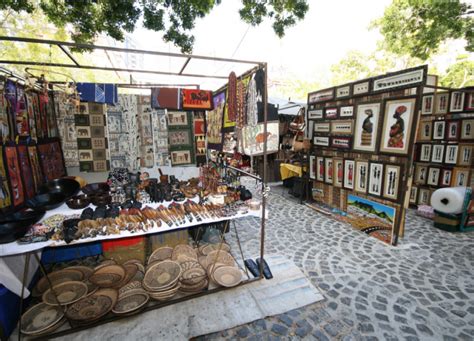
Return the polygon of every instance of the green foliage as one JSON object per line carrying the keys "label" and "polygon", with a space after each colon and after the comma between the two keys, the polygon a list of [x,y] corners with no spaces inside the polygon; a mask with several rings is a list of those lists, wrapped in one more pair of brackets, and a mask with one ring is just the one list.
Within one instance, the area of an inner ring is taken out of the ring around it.
{"label": "green foliage", "polygon": [[436,53],[442,43],[450,39],[466,39],[466,51],[474,51],[474,16],[466,13],[471,9],[470,5],[457,0],[448,1],[444,0],[393,0],[392,4],[387,7],[382,18],[374,22],[374,26],[379,28],[384,38],[384,47],[389,51],[399,55],[407,55],[425,60]]}
{"label": "green foliage", "polygon": [[[170,42],[181,48],[182,53],[191,53],[194,41],[192,33],[196,19],[205,17],[222,0],[119,0],[4,0],[0,5],[0,9],[8,9],[18,12],[24,11],[31,13],[38,8],[44,13],[49,21],[59,28],[72,27],[71,38],[77,43],[93,43],[95,38],[100,34],[104,33],[119,41],[123,41],[125,32],[132,32],[141,18],[143,17],[143,26],[151,30],[164,32],[163,40]],[[303,19],[309,7],[306,0],[242,0],[243,7],[240,11],[241,19],[253,25],[258,25],[267,17],[273,19],[273,29],[279,37],[283,36],[286,28]]]}
{"label": "green foliage", "polygon": [[469,86],[474,86],[474,60],[468,58],[468,55],[459,55],[456,60],[456,63],[449,66],[444,75],[440,79],[440,85],[448,87],[459,88]]}

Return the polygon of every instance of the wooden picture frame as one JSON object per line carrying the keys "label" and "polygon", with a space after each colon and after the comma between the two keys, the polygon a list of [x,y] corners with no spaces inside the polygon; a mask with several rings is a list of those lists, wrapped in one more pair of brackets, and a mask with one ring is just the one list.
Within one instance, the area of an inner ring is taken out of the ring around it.
{"label": "wooden picture frame", "polygon": [[347,98],[351,96],[351,85],[349,84],[346,85],[338,86],[335,91],[336,93],[335,95],[336,99],[340,99]]}
{"label": "wooden picture frame", "polygon": [[348,105],[350,106],[340,106],[339,109],[339,117],[342,118],[350,118],[354,116],[354,106],[352,105]]}
{"label": "wooden picture frame", "polygon": [[324,182],[325,178],[325,164],[324,157],[320,156],[319,156],[317,157],[316,158],[316,180],[322,182]]}
{"label": "wooden picture frame", "polygon": [[460,140],[465,140],[463,141],[470,140],[474,140],[474,119],[463,119],[461,125]]}
{"label": "wooden picture frame", "polygon": [[316,146],[329,147],[329,143],[330,141],[329,137],[323,136],[313,136],[313,144]]}
{"label": "wooden picture frame", "polygon": [[418,130],[417,141],[430,141],[432,140],[433,128],[433,122],[431,121],[420,121]]}
{"label": "wooden picture frame", "polygon": [[431,162],[434,163],[443,163],[444,159],[444,157],[445,145],[439,144],[434,144],[432,148],[432,153]]}
{"label": "wooden picture frame", "polygon": [[429,94],[431,95],[424,95],[422,99],[422,106],[421,115],[432,115],[434,111],[434,94]]}
{"label": "wooden picture frame", "polygon": [[324,111],[324,118],[327,119],[337,119],[338,117],[338,107],[331,107],[329,108],[325,108]]}
{"label": "wooden picture frame", "polygon": [[347,189],[352,190],[354,189],[355,171],[355,161],[352,159],[344,159],[344,176],[343,187]]}
{"label": "wooden picture frame", "polygon": [[440,179],[440,183],[438,184],[442,187],[447,187],[451,185],[452,179],[452,169],[442,169]]}
{"label": "wooden picture frame", "polygon": [[332,184],[333,182],[333,170],[334,172],[333,164],[333,159],[331,158],[325,158],[325,165],[324,169],[325,173],[325,182],[329,184]]}
{"label": "wooden picture frame", "polygon": [[436,167],[429,167],[427,181],[426,180],[427,185],[434,186],[438,187],[440,179],[441,169],[442,168]]}
{"label": "wooden picture frame", "polygon": [[461,125],[459,120],[448,120],[446,126],[446,128],[445,139],[451,141],[455,141],[459,140],[460,133],[460,129]]}
{"label": "wooden picture frame", "polygon": [[356,173],[354,190],[361,193],[367,193],[368,185],[369,163],[368,161],[361,161],[357,160],[355,166],[355,175]]}
{"label": "wooden picture frame", "polygon": [[316,178],[316,156],[314,155],[310,155],[309,158],[309,175],[310,179],[315,180]]}
{"label": "wooden picture frame", "polygon": [[446,126],[446,122],[443,120],[433,121],[433,140],[444,140],[445,138]]}
{"label": "wooden picture frame", "polygon": [[431,161],[432,145],[430,144],[421,144],[418,158],[420,162],[429,162]]}
{"label": "wooden picture frame", "polygon": [[376,162],[369,162],[369,185],[367,193],[373,196],[379,197],[382,196],[383,191],[384,163]]}
{"label": "wooden picture frame", "polygon": [[469,179],[470,169],[468,168],[461,168],[457,167],[453,169],[453,173],[452,186],[455,187],[466,187],[470,184]]}
{"label": "wooden picture frame", "polygon": [[457,164],[458,156],[458,145],[456,144],[447,144],[445,148],[445,158],[444,163],[446,164],[455,165]]}
{"label": "wooden picture frame", "polygon": [[473,163],[474,155],[474,144],[459,144],[459,146],[458,165],[463,166],[467,166],[471,167]]}
{"label": "wooden picture frame", "polygon": [[351,148],[351,144],[352,138],[350,137],[331,137],[331,147],[334,148],[342,150],[350,150]]}
{"label": "wooden picture frame", "polygon": [[461,91],[452,91],[450,94],[450,103],[449,110],[451,113],[454,112],[459,112],[463,111],[464,107],[464,103],[465,93]]}
{"label": "wooden picture frame", "polygon": [[406,98],[394,99],[385,101],[385,108],[379,151],[382,153],[393,155],[401,155],[406,156],[408,154],[412,140],[412,136],[413,122],[416,122],[416,97],[404,97]]}
{"label": "wooden picture frame", "polygon": [[425,164],[416,164],[415,169],[414,180],[413,180],[415,184],[421,185],[425,185],[427,180],[429,166]]}
{"label": "wooden picture frame", "polygon": [[425,188],[420,188],[419,190],[418,201],[418,205],[429,205],[430,201],[430,190]]}
{"label": "wooden picture frame", "polygon": [[427,74],[427,65],[424,66],[416,67],[382,75],[374,78],[372,84],[372,93],[381,92],[386,92],[389,90],[393,91],[398,89],[413,88],[424,83],[426,80]]}
{"label": "wooden picture frame", "polygon": [[356,110],[356,118],[354,130],[354,135],[353,150],[359,152],[365,152],[374,153],[376,150],[378,140],[378,136],[381,104],[380,102],[375,102],[371,103],[365,103],[357,105]]}
{"label": "wooden picture frame", "polygon": [[364,94],[369,93],[371,84],[370,80],[365,80],[367,81],[361,81],[353,84],[353,95],[360,95]]}
{"label": "wooden picture frame", "polygon": [[474,111],[474,91],[467,93],[465,99],[465,106],[464,110],[467,111]]}
{"label": "wooden picture frame", "polygon": [[402,166],[394,164],[385,164],[384,167],[383,191],[382,196],[386,199],[391,200],[397,202],[399,199],[401,178],[402,174]]}
{"label": "wooden picture frame", "polygon": [[312,119],[316,120],[319,119],[323,119],[324,117],[323,112],[324,114],[324,110],[322,109],[313,109],[308,111],[308,119]]}
{"label": "wooden picture frame", "polygon": [[314,123],[313,130],[313,132],[317,134],[321,134],[330,133],[331,131],[331,124],[326,122],[322,122],[324,123]]}
{"label": "wooden picture frame", "polygon": [[449,105],[449,93],[447,92],[440,92],[442,93],[437,93],[435,96],[435,103],[434,114],[437,115],[444,115],[448,113]]}
{"label": "wooden picture frame", "polygon": [[351,135],[353,130],[353,121],[351,120],[346,120],[342,121],[335,121],[331,122],[331,126],[330,131],[331,129],[331,134],[338,135]]}
{"label": "wooden picture frame", "polygon": [[333,165],[334,169],[333,176],[333,185],[336,187],[341,187],[343,186],[344,176],[344,162],[342,158],[333,158]]}
{"label": "wooden picture frame", "polygon": [[416,186],[411,186],[410,192],[409,203],[415,205],[416,205],[417,201],[418,193],[418,187]]}
{"label": "wooden picture frame", "polygon": [[328,101],[334,99],[334,88],[328,88],[330,89],[325,89],[316,91],[314,92],[308,93],[308,104],[312,104],[322,102]]}

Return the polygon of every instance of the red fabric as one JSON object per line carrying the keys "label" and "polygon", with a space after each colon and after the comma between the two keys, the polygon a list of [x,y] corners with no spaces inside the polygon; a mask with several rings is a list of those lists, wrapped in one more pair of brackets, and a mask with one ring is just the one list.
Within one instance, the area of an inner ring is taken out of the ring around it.
{"label": "red fabric", "polygon": [[139,237],[134,237],[116,240],[107,241],[103,241],[102,244],[103,251],[112,251],[119,247],[129,247],[134,246],[143,242],[145,237],[141,236],[137,236]]}
{"label": "red fabric", "polygon": [[212,92],[207,90],[187,89],[182,89],[182,97],[183,109],[199,109],[208,110],[212,109]]}

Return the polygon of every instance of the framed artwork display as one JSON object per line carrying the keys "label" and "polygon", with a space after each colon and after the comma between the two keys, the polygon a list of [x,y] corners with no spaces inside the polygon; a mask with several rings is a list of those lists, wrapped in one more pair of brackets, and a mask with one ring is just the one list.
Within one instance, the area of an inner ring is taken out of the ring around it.
{"label": "framed artwork display", "polygon": [[329,123],[314,123],[314,133],[329,133],[331,130],[331,124]]}
{"label": "framed artwork display", "polygon": [[331,134],[347,135],[351,135],[352,133],[352,129],[353,125],[352,124],[352,120],[347,120],[345,121],[335,121],[331,123]]}
{"label": "framed artwork display", "polygon": [[316,180],[324,182],[325,171],[324,166],[325,165],[324,161],[324,157],[317,157],[316,160]]}
{"label": "framed artwork display", "polygon": [[309,175],[310,179],[316,180],[316,156],[314,155],[310,155],[309,158]]}
{"label": "framed artwork display", "polygon": [[458,164],[464,166],[471,166],[473,161],[474,149],[474,145],[470,144],[460,144],[459,147]]}
{"label": "framed artwork display", "polygon": [[409,201],[410,204],[416,204],[417,202],[418,191],[418,187],[414,186],[412,186],[410,190],[410,194]]}
{"label": "framed artwork display", "polygon": [[460,139],[463,140],[470,140],[474,139],[474,119],[464,119],[466,120],[462,120],[461,129]]}
{"label": "framed artwork display", "polygon": [[458,120],[449,120],[451,121],[447,121],[446,130],[446,139],[448,140],[455,141],[459,139],[460,127],[460,121]]}
{"label": "framed artwork display", "polygon": [[459,112],[463,110],[464,108],[464,101],[465,93],[460,91],[452,91],[451,94],[449,110],[451,112]]}
{"label": "framed artwork display", "polygon": [[381,163],[371,162],[369,165],[369,181],[368,194],[370,194],[376,196],[381,196],[382,194],[382,189],[383,175],[384,165]]}
{"label": "framed artwork display", "polygon": [[390,100],[386,101],[384,118],[383,123],[380,147],[380,152],[398,155],[407,155],[411,141],[411,134],[415,113],[415,108],[416,98],[404,98],[406,99]]}
{"label": "framed artwork display", "polygon": [[329,88],[331,89],[318,90],[320,91],[313,92],[308,94],[308,103],[314,104],[315,103],[322,102],[330,100],[334,98],[334,88]]}
{"label": "framed artwork display", "polygon": [[450,169],[444,169],[441,171],[440,182],[440,186],[445,186],[443,187],[450,186],[452,177],[452,170]]}
{"label": "framed artwork display", "polygon": [[454,165],[457,163],[458,155],[458,145],[456,144],[452,144],[454,145],[446,145],[445,158],[445,163]]}
{"label": "framed artwork display", "polygon": [[373,86],[372,88],[374,92],[382,91],[386,91],[390,89],[403,88],[414,87],[419,84],[423,82],[426,78],[426,67],[419,67],[409,70],[405,70],[388,75],[384,75],[379,77],[373,81]]}
{"label": "framed artwork display", "polygon": [[474,92],[470,92],[466,94],[465,109],[467,111],[474,111]]}
{"label": "framed artwork display", "polygon": [[401,173],[401,166],[399,165],[385,164],[385,168],[383,184],[383,197],[387,199],[397,201],[399,197],[399,188]]}
{"label": "framed artwork display", "polygon": [[316,146],[320,146],[329,147],[329,137],[320,136],[317,136],[313,137],[313,144]]}
{"label": "framed artwork display", "polygon": [[339,116],[340,118],[344,118],[353,117],[354,113],[354,106],[350,105],[352,106],[343,106],[339,107]]}
{"label": "framed artwork display", "polygon": [[433,145],[432,150],[432,155],[431,162],[438,163],[443,163],[444,151],[444,145]]}
{"label": "framed artwork display", "polygon": [[417,141],[431,141],[432,139],[432,121],[420,121],[419,124],[419,128],[418,132]]}
{"label": "framed artwork display", "polygon": [[334,108],[326,108],[324,114],[324,118],[327,119],[336,119],[338,116],[338,108],[336,107],[332,107]]}
{"label": "framed artwork display", "polygon": [[329,184],[332,184],[333,182],[333,159],[331,158],[325,158],[325,168],[324,166],[325,174],[325,182]]}
{"label": "framed artwork display", "polygon": [[341,149],[350,149],[351,145],[351,137],[331,137],[331,147]]}
{"label": "framed artwork display", "polygon": [[314,127],[315,121],[313,120],[308,120],[307,123],[308,123],[306,127],[306,137],[310,139],[312,139],[312,138],[314,134]]}
{"label": "framed artwork display", "polygon": [[419,157],[419,161],[426,162],[430,162],[431,158],[432,145],[430,144],[421,144]]}
{"label": "framed artwork display", "polygon": [[430,190],[425,188],[420,188],[419,191],[418,201],[418,205],[429,205],[430,194]]}
{"label": "framed artwork display", "polygon": [[438,115],[448,114],[449,93],[448,92],[444,92],[442,93],[437,93],[435,97],[435,104],[434,113]]}
{"label": "framed artwork display", "polygon": [[380,112],[380,103],[368,103],[358,105],[356,111],[356,116],[353,149],[354,151],[369,152],[375,152],[378,135],[378,128]]}
{"label": "framed artwork display", "polygon": [[438,186],[440,177],[441,169],[439,168],[434,167],[430,167],[428,173],[427,184],[433,186]]}
{"label": "framed artwork display", "polygon": [[415,168],[415,175],[414,182],[417,184],[423,185],[426,184],[428,173],[428,166],[426,165],[417,164]]}
{"label": "framed artwork display", "polygon": [[343,184],[344,188],[352,190],[354,189],[355,168],[355,161],[346,159],[344,161],[344,179]]}
{"label": "framed artwork display", "polygon": [[336,187],[341,187],[343,186],[344,176],[344,163],[342,158],[333,158],[333,170],[334,168],[333,175],[333,185]]}
{"label": "framed artwork display", "polygon": [[368,161],[356,161],[356,171],[355,188],[354,186],[355,191],[363,193],[367,193],[368,181],[369,165]]}
{"label": "framed artwork display", "polygon": [[422,109],[421,114],[424,115],[429,115],[433,114],[434,104],[434,95],[424,95],[422,99]]}
{"label": "framed artwork display", "polygon": [[467,187],[469,183],[469,174],[470,170],[465,168],[454,168],[453,175],[453,187]]}
{"label": "framed artwork display", "polygon": [[370,81],[362,81],[364,82],[360,82],[353,85],[353,94],[356,95],[368,93],[370,88]]}
{"label": "framed artwork display", "polygon": [[340,99],[341,98],[345,98],[350,96],[351,94],[351,86],[349,85],[344,85],[346,86],[337,87],[336,90],[336,98]]}
{"label": "framed artwork display", "polygon": [[323,113],[323,109],[313,109],[308,111],[308,119],[322,119],[324,118]]}
{"label": "framed artwork display", "polygon": [[446,124],[447,123],[443,120],[444,121],[434,121],[433,124],[433,140],[443,140],[445,136]]}

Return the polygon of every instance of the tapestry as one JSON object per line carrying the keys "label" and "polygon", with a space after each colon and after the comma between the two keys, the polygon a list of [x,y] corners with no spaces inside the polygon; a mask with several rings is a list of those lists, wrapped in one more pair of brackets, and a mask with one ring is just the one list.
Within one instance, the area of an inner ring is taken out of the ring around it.
{"label": "tapestry", "polygon": [[224,111],[224,121],[223,126],[224,130],[227,128],[231,128],[235,127],[236,123],[237,107],[237,80],[235,72],[231,72],[228,79],[226,98],[226,105]]}
{"label": "tapestry", "polygon": [[54,100],[57,116],[57,120],[59,135],[61,139],[62,148],[66,167],[79,167],[79,157],[77,143],[77,139],[75,121],[75,115],[77,112],[77,108],[68,102],[67,95],[66,93],[58,91],[54,93]]}
{"label": "tapestry", "polygon": [[183,109],[195,109],[208,110],[212,109],[212,91],[193,89],[182,89],[182,105]]}
{"label": "tapestry", "polygon": [[220,151],[222,148],[222,132],[223,116],[225,105],[226,92],[224,91],[220,93],[213,96],[213,110],[206,112],[206,128],[207,126],[206,135],[208,148]]}
{"label": "tapestry", "polygon": [[54,94],[50,93],[46,107],[46,117],[48,130],[48,134],[47,136],[51,138],[55,138],[59,136],[56,116],[54,102]]}
{"label": "tapestry", "polygon": [[8,114],[7,101],[5,95],[5,83],[3,79],[0,79],[0,139],[4,141],[9,134],[9,121]]}
{"label": "tapestry", "polygon": [[168,135],[168,141],[171,158],[171,162],[173,166],[177,165],[194,164],[194,136],[193,132],[194,128],[193,121],[193,113],[184,111],[167,111]]}
{"label": "tapestry", "polygon": [[265,75],[263,70],[259,69],[256,73],[252,75],[251,80],[250,78],[246,96],[247,125],[254,126],[258,123],[258,116],[259,112],[258,105],[259,102],[263,102],[264,80]]}
{"label": "tapestry", "polygon": [[[263,155],[263,150],[265,138],[264,129],[264,123],[260,123],[254,126],[247,126],[243,128],[243,154],[251,156],[260,155]],[[267,144],[267,153],[274,153],[278,152],[279,142],[279,122],[267,122],[267,132],[266,136]]]}
{"label": "tapestry", "polygon": [[29,160],[28,150],[26,145],[17,145],[17,149],[19,161],[23,182],[25,189],[26,198],[31,198],[36,194],[36,189],[32,174],[32,171]]}
{"label": "tapestry", "polygon": [[164,166],[170,166],[170,162],[168,146],[168,132],[166,114],[165,110],[154,109],[151,114],[152,124],[153,129],[154,147],[154,153],[155,165],[159,167]]}
{"label": "tapestry", "polygon": [[7,179],[9,180],[10,187],[12,191],[12,202],[14,207],[21,205],[25,201],[24,194],[24,189],[23,184],[21,178],[21,172],[19,164],[18,155],[17,150],[15,146],[4,146],[6,163],[7,167],[8,173]]}
{"label": "tapestry", "polygon": [[6,171],[6,165],[4,162],[4,148],[1,144],[0,147],[0,209],[3,209],[10,206],[11,204],[11,195],[8,181],[8,177]]}
{"label": "tapestry", "polygon": [[234,150],[237,146],[237,137],[236,132],[226,132],[225,134],[224,132],[223,147],[222,151],[226,153],[233,153],[236,151]]}
{"label": "tapestry", "polygon": [[60,143],[58,139],[55,139],[50,141],[41,143],[37,146],[39,157],[40,162],[45,181],[48,181],[60,178],[66,175],[66,171],[64,167],[64,163]]}
{"label": "tapestry", "polygon": [[152,115],[151,100],[150,96],[138,96],[138,127],[140,138],[140,166],[147,168],[153,168],[154,164],[154,151],[153,140]]}
{"label": "tapestry", "polygon": [[112,169],[119,168],[126,168],[130,171],[138,171],[140,166],[139,159],[139,148],[140,142],[139,140],[137,118],[138,120],[137,103],[137,95],[121,94],[118,97],[118,102],[116,106],[108,106],[107,113],[107,120],[111,166]]}
{"label": "tapestry", "polygon": [[37,96],[34,92],[28,91],[25,93],[26,99],[27,109],[28,119],[30,131],[30,135],[31,139],[35,139],[37,138],[36,127],[36,122],[35,101],[35,97],[37,101]]}
{"label": "tapestry", "polygon": [[247,123],[246,110],[246,95],[248,86],[250,79],[250,75],[240,80],[237,81],[236,102],[236,128],[242,128]]}
{"label": "tapestry", "polygon": [[163,88],[151,88],[151,104],[152,108],[159,109],[168,109],[177,110],[181,109],[181,97],[180,93],[181,93],[179,88],[167,88],[161,87]]}
{"label": "tapestry", "polygon": [[[39,108],[38,113],[39,113],[37,122],[38,138],[44,138],[48,137],[48,113],[47,115],[48,107],[49,97],[47,93],[40,93],[39,95],[38,93],[39,101]],[[38,129],[38,126],[42,127],[40,128],[42,129]]]}
{"label": "tapestry", "polygon": [[106,103],[108,104],[115,105],[118,100],[118,92],[117,85],[113,84],[95,83],[76,83],[77,89],[80,94],[80,100],[84,102]]}
{"label": "tapestry", "polygon": [[5,89],[4,96],[6,100],[7,108],[7,115],[9,130],[9,135],[12,139],[16,134],[16,103],[17,99],[16,94],[16,84],[10,80],[7,80],[5,84]]}
{"label": "tapestry", "polygon": [[206,163],[206,152],[205,129],[205,111],[194,111],[194,137],[195,149],[196,163],[198,166]]}
{"label": "tapestry", "polygon": [[28,149],[29,159],[32,171],[32,174],[33,180],[35,184],[35,191],[37,191],[41,185],[42,184],[44,183],[44,179],[39,161],[38,154],[38,150],[36,145],[28,145]]}
{"label": "tapestry", "polygon": [[27,106],[26,99],[23,86],[17,85],[16,90],[16,111],[15,109],[16,115],[16,122],[15,120],[17,134],[21,137],[27,137],[30,135],[29,120]]}
{"label": "tapestry", "polygon": [[81,102],[79,110],[79,114],[75,114],[75,121],[77,140],[77,145],[79,157],[79,166],[81,172],[104,172],[110,169],[108,150],[108,144],[105,130],[107,127],[105,115],[105,104],[86,102]]}

